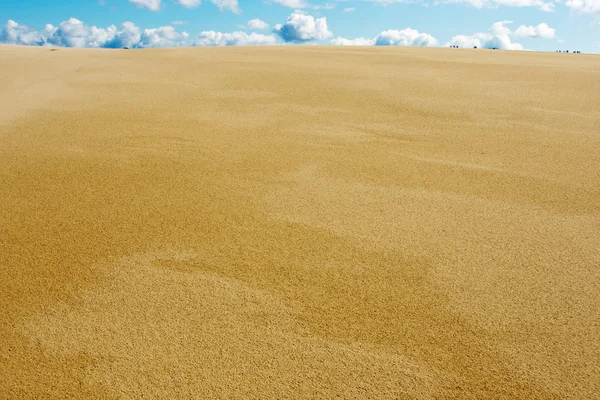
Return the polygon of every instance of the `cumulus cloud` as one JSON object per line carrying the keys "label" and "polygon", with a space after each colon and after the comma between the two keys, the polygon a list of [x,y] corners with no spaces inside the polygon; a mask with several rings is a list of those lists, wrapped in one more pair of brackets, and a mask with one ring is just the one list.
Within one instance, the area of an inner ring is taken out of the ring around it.
{"label": "cumulus cloud", "polygon": [[556,31],[545,23],[538,24],[537,26],[529,26],[521,25],[513,32],[507,25],[512,23],[512,21],[500,21],[493,24],[490,28],[488,32],[482,32],[471,35],[462,35],[454,36],[446,46],[455,45],[463,47],[497,48],[505,50],[522,50],[525,48],[519,43],[512,42],[511,37],[523,37],[551,39],[555,37]]}
{"label": "cumulus cloud", "polygon": [[348,39],[341,37],[337,37],[330,42],[331,45],[351,45],[366,46],[370,45],[385,46],[434,46],[437,44],[437,40],[429,34],[420,32],[411,28],[407,28],[402,30],[387,30],[382,32],[373,39],[364,38]]}
{"label": "cumulus cloud", "polygon": [[327,3],[328,4],[316,5],[309,5],[308,7],[315,10],[328,10],[335,9],[336,7],[336,5]]}
{"label": "cumulus cloud", "polygon": [[137,47],[171,47],[183,45],[189,36],[186,32],[178,33],[174,27],[170,26],[164,26],[159,28],[145,29],[142,34]]}
{"label": "cumulus cloud", "polygon": [[147,29],[142,32],[133,22],[124,22],[119,29],[114,25],[104,28],[93,26],[88,26],[78,19],[70,18],[57,26],[47,25],[40,31],[21,25],[14,21],[9,20],[0,34],[0,43],[28,45],[51,45],[67,47],[113,48],[130,47],[149,47],[176,46],[184,44],[188,36],[185,32],[179,33],[172,26],[168,26],[152,29]]}
{"label": "cumulus cloud", "polygon": [[[238,0],[209,0],[214,4],[219,7],[220,11],[229,10],[235,13],[240,13],[241,11],[239,8]],[[202,4],[202,0],[173,0],[177,3],[187,8],[192,8],[200,6]],[[132,1],[139,1],[137,0],[129,0]],[[143,1],[148,1],[146,0],[140,0]]]}
{"label": "cumulus cloud", "polygon": [[600,15],[600,0],[567,0],[565,5],[575,11],[583,13],[591,14],[596,15]]}
{"label": "cumulus cloud", "polygon": [[344,8],[343,11],[346,12],[354,12],[356,9],[353,7],[347,7],[349,8]]}
{"label": "cumulus cloud", "polygon": [[160,10],[161,0],[129,0],[129,2],[141,8],[146,8],[152,11],[156,11]]}
{"label": "cumulus cloud", "polygon": [[194,45],[201,46],[221,46],[260,45],[273,45],[277,42],[274,36],[255,33],[248,34],[240,31],[228,33],[217,32],[213,31],[203,31],[194,42]]}
{"label": "cumulus cloud", "polygon": [[556,32],[554,28],[549,27],[547,23],[542,23],[536,26],[528,26],[522,25],[517,28],[514,32],[514,36],[524,37],[541,38],[551,39],[555,37]]}
{"label": "cumulus cloud", "polygon": [[61,22],[58,27],[51,36],[47,38],[47,42],[57,46],[74,47],[102,47],[104,43],[108,42],[114,38],[117,32],[116,26],[112,25],[105,29],[93,26],[89,27],[79,20],[75,18],[71,18],[66,21]]}
{"label": "cumulus cloud", "polygon": [[467,4],[477,8],[489,7],[494,8],[499,6],[520,7],[536,7],[543,11],[550,12],[554,10],[554,6],[553,1],[559,1],[557,0],[442,0],[438,3],[456,3]]}
{"label": "cumulus cloud", "polygon": [[521,44],[512,42],[510,36],[512,33],[510,29],[505,25],[511,23],[511,21],[500,21],[493,24],[490,28],[488,32],[482,32],[471,35],[462,35],[454,36],[446,46],[472,47],[476,46],[480,48],[497,48],[505,50],[523,50],[524,48]]}
{"label": "cumulus cloud", "polygon": [[[536,7],[545,12],[553,12],[555,7],[555,3],[559,3],[563,0],[434,0],[432,4],[444,4],[453,3],[466,4],[478,8],[482,8],[487,7],[492,8],[496,8],[500,6],[513,7]],[[387,5],[395,3],[418,3],[424,1],[416,0],[363,0],[383,5]],[[598,0],[566,0],[569,1],[590,2],[591,3],[598,2]]]}
{"label": "cumulus cloud", "polygon": [[[283,6],[295,9],[305,9],[307,8],[315,10],[329,10],[337,8],[335,3],[316,4],[312,4],[304,0],[267,0],[267,2],[272,3],[278,4]],[[346,0],[341,0],[341,1],[348,1]],[[340,1],[340,0],[335,0],[336,1]]]}
{"label": "cumulus cloud", "polygon": [[299,43],[303,43],[316,40],[321,40],[329,38],[333,35],[328,29],[326,17],[316,18],[301,11],[296,10],[289,16],[284,24],[279,24],[274,27],[273,32],[282,38],[286,42]]}
{"label": "cumulus cloud", "polygon": [[360,38],[350,39],[345,38],[341,37],[337,37],[337,38],[331,40],[330,44],[332,45],[343,46],[367,46],[374,45],[375,43],[375,39]]}
{"label": "cumulus cloud", "polygon": [[419,1],[417,0],[361,0],[364,1],[379,4],[385,6],[387,6],[391,4],[400,3],[415,3]]}
{"label": "cumulus cloud", "polygon": [[555,4],[553,3],[546,3],[542,5],[541,5],[539,9],[542,11],[547,12],[554,12],[555,8]]}
{"label": "cumulus cloud", "polygon": [[291,8],[298,9],[306,8],[308,7],[308,3],[304,0],[270,0],[273,2],[280,5]]}
{"label": "cumulus cloud", "polygon": [[26,45],[51,45],[69,47],[107,47],[122,40],[127,41],[132,34],[131,29],[132,23],[124,23],[120,31],[113,24],[107,28],[90,27],[74,17],[60,23],[58,27],[49,24],[45,26],[43,30],[39,31],[20,24],[12,20],[8,21],[0,35],[0,42],[4,43]]}
{"label": "cumulus cloud", "polygon": [[211,0],[211,2],[217,6],[220,10],[221,11],[228,10],[233,12],[237,14],[241,13],[241,11],[238,4],[238,0]]}
{"label": "cumulus cloud", "polygon": [[201,5],[202,1],[203,0],[173,0],[177,3],[185,7],[190,8],[196,7]]}
{"label": "cumulus cloud", "polygon": [[107,41],[102,47],[111,48],[134,47],[139,43],[141,38],[141,34],[140,30],[136,25],[131,22],[126,22],[122,24],[122,25],[120,30],[116,32],[113,38]]}
{"label": "cumulus cloud", "polygon": [[249,29],[264,30],[269,29],[269,24],[257,18],[248,21],[247,26]]}
{"label": "cumulus cloud", "polygon": [[399,30],[389,30],[382,32],[376,37],[375,42],[376,45],[391,46],[434,46],[437,44],[437,40],[432,36],[428,34],[420,32],[410,28]]}
{"label": "cumulus cloud", "polygon": [[8,20],[4,26],[2,32],[0,32],[0,43],[24,45],[44,45],[46,41],[46,37],[50,36],[57,30],[51,25],[46,25],[45,31],[47,31],[47,35],[43,35],[43,33],[36,30],[20,24],[12,20]]}

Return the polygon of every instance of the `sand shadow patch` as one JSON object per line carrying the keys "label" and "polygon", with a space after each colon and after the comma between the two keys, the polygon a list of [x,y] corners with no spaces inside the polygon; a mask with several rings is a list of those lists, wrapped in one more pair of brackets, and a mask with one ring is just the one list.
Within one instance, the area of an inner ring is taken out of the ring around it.
{"label": "sand shadow patch", "polygon": [[70,365],[69,371],[88,389],[116,397],[134,397],[149,393],[155,396],[196,397],[242,397],[259,395],[278,396],[294,393],[305,393],[310,396],[324,396],[332,390],[353,397],[376,390],[391,396],[423,391],[420,387],[431,379],[426,370],[403,357],[364,346],[344,344],[313,336],[298,323],[297,316],[302,310],[276,294],[254,288],[241,281],[204,271],[202,267],[202,254],[175,251],[134,255],[99,264],[94,268],[102,270],[106,279],[103,283],[79,292],[75,302],[56,304],[28,321],[23,333],[45,353]]}

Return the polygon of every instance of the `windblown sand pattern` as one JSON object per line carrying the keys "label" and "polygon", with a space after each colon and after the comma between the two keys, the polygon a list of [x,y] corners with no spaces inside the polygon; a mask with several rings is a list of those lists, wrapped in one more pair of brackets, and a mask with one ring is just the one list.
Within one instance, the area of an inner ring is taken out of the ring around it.
{"label": "windblown sand pattern", "polygon": [[117,51],[4,47],[0,52],[0,398],[221,398],[592,399],[600,393],[600,62],[599,56],[439,49],[294,47],[252,48],[195,48]]}

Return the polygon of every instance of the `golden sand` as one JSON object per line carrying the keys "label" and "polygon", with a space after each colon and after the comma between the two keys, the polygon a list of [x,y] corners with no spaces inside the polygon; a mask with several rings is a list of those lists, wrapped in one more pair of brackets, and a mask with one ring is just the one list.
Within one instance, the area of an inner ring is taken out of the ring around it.
{"label": "golden sand", "polygon": [[251,48],[194,48],[117,51],[3,47],[0,55],[0,398],[403,398],[592,399],[600,393],[600,56],[446,49],[293,47]]}

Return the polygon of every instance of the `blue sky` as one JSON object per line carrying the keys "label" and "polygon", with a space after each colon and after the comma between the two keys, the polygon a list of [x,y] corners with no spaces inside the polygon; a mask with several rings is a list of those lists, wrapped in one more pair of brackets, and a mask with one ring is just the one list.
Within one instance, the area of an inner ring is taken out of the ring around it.
{"label": "blue sky", "polygon": [[456,45],[463,47],[499,47],[503,49],[553,51],[557,49],[579,50],[589,53],[600,53],[600,0],[362,0],[358,1],[326,0],[57,0],[3,0],[0,9],[0,22],[3,26],[0,36],[0,43],[81,47],[147,47],[193,45],[248,45],[303,44],[443,46]]}

